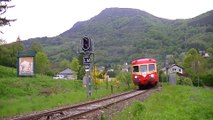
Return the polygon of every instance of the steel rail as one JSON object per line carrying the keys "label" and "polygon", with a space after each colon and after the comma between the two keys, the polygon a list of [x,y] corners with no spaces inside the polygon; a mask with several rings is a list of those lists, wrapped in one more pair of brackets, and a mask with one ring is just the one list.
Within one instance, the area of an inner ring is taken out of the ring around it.
{"label": "steel rail", "polygon": [[[127,96],[118,100],[111,102],[110,102],[106,104],[95,107],[91,109],[85,109],[85,111],[82,111],[78,113],[73,114],[69,114],[58,118],[56,119],[64,120],[72,118],[76,118],[80,116],[82,116],[86,114],[88,114],[95,111],[103,109],[118,103],[124,101],[126,101],[127,100],[146,93],[150,90],[145,90],[143,91],[138,91],[138,93],[130,96],[128,98]],[[123,96],[118,96],[121,97]],[[128,95],[127,93],[126,95]]]}

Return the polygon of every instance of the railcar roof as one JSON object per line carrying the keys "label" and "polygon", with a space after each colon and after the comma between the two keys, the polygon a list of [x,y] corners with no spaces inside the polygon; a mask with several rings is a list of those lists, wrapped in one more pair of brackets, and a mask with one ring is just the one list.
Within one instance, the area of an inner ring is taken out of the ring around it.
{"label": "railcar roof", "polygon": [[140,59],[132,61],[132,65],[141,64],[150,63],[154,63],[158,62],[154,59],[148,58],[143,58],[145,59]]}

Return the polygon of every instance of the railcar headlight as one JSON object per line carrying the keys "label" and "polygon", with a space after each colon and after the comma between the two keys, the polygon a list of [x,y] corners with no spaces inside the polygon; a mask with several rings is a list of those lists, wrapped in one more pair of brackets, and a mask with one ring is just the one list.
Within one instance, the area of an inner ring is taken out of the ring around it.
{"label": "railcar headlight", "polygon": [[154,74],[149,75],[153,78],[154,78]]}
{"label": "railcar headlight", "polygon": [[137,77],[139,76],[134,76],[135,79],[139,78]]}

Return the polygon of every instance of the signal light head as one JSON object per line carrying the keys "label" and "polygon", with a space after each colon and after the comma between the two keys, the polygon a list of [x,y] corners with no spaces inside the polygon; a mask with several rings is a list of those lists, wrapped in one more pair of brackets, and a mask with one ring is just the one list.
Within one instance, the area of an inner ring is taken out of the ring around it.
{"label": "signal light head", "polygon": [[81,47],[82,45],[82,49],[85,53],[86,52],[91,50],[91,39],[87,37],[84,37],[82,40],[81,45],[82,43]]}

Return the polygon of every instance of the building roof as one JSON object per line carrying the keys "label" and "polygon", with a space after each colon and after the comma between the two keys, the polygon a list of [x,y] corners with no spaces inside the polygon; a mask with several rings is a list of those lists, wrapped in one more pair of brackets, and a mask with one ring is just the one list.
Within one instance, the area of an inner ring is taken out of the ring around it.
{"label": "building roof", "polygon": [[70,69],[68,68],[63,71],[58,74],[60,75],[72,75],[74,72]]}
{"label": "building roof", "polygon": [[169,68],[171,68],[175,66],[176,66],[180,68],[184,69],[184,68],[176,64],[172,64]]}

